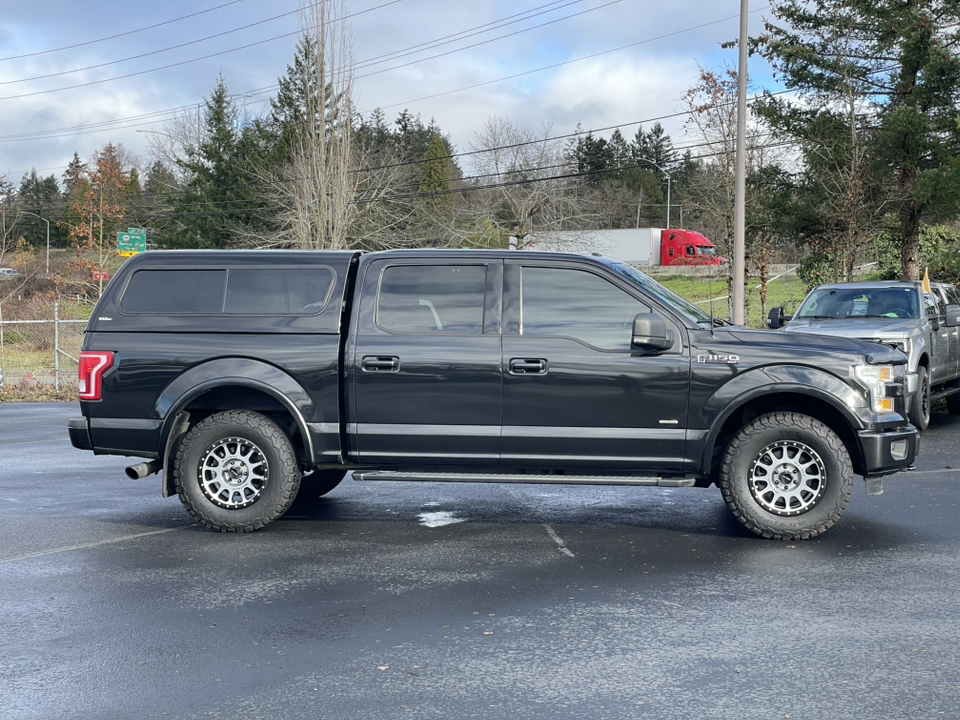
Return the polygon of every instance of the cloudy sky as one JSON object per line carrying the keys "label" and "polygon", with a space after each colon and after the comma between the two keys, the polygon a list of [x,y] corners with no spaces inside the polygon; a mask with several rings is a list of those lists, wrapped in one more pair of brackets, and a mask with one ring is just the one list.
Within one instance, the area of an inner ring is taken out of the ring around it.
{"label": "cloudy sky", "polygon": [[[352,0],[348,3],[356,71],[355,105],[364,114],[381,107],[391,121],[405,108],[439,124],[458,150],[467,150],[489,116],[502,116],[532,128],[551,123],[555,134],[622,125],[625,137],[633,136],[637,122],[660,118],[677,145],[684,144],[683,125],[681,96],[695,81],[699,66],[718,69],[726,62],[736,66],[736,50],[722,50],[719,44],[738,37],[740,0],[388,0]],[[151,138],[171,129],[174,116],[193,116],[221,73],[238,104],[260,112],[292,59],[300,27],[297,0],[169,0],[162,2],[103,0],[39,0],[6,4],[0,20],[0,174],[16,184],[29,169],[59,178],[75,151],[84,159],[110,141],[148,160]],[[757,87],[771,87],[768,68],[751,59],[751,78]],[[751,34],[759,33],[767,3],[753,0],[750,17]]]}

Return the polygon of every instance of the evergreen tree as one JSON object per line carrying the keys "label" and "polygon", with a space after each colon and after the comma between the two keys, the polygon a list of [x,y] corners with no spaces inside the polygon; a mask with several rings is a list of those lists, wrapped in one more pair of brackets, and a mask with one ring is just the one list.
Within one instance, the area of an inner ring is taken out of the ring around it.
{"label": "evergreen tree", "polygon": [[449,149],[444,141],[438,134],[434,134],[424,155],[418,193],[418,210],[421,215],[426,214],[434,216],[448,216],[454,204],[454,199],[451,193],[453,175]]}
{"label": "evergreen tree", "polygon": [[170,241],[172,246],[183,247],[214,248],[227,246],[234,235],[262,221],[262,215],[258,210],[261,201],[256,181],[248,172],[255,149],[260,146],[253,126],[240,127],[238,112],[230,97],[224,80],[221,75],[204,109],[204,134],[198,146],[187,147],[187,157],[177,162],[188,177],[184,189],[177,201],[177,215],[181,222],[181,229]]}
{"label": "evergreen tree", "polygon": [[75,152],[72,159],[64,173],[62,181],[63,185],[64,196],[68,197],[77,186],[85,183],[87,166],[81,161],[77,152]]}
{"label": "evergreen tree", "polygon": [[154,245],[164,247],[171,245],[171,239],[177,230],[176,221],[170,214],[179,192],[179,188],[175,175],[161,160],[156,160],[147,169],[144,180],[138,225],[147,228],[149,241]]}
{"label": "evergreen tree", "polygon": [[[44,178],[38,176],[34,168],[30,173],[23,176],[18,193],[20,208],[48,220],[59,215],[62,207],[59,185],[54,174]],[[22,222],[21,235],[33,247],[45,247],[47,239],[47,226],[34,218],[32,222]],[[56,222],[52,221],[50,225],[50,240],[52,246],[56,246],[59,237]]]}
{"label": "evergreen tree", "polygon": [[[897,213],[902,253],[902,278],[919,279],[920,224],[924,219],[951,219],[960,212],[960,131],[956,111],[960,96],[960,60],[954,51],[960,39],[960,2],[953,0],[776,0],[770,4],[776,22],[768,22],[760,50],[776,69],[786,87],[800,92],[799,103],[767,100],[765,112],[777,129],[816,147],[821,142],[807,131],[822,114],[836,113],[835,106],[846,98],[855,111],[840,118],[850,142],[845,158],[842,154],[834,164],[852,178],[868,181],[884,193],[883,202]],[[870,195],[869,187],[855,192]],[[865,161],[861,167],[854,166],[860,157]],[[853,185],[838,191],[849,194]]]}

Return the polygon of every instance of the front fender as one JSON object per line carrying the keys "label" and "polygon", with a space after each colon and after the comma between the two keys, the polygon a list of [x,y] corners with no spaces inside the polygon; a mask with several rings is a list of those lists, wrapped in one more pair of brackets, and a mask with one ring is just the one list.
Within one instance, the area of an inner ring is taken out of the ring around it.
{"label": "front fender", "polygon": [[800,395],[828,405],[840,415],[854,432],[865,427],[864,421],[854,409],[865,404],[863,396],[847,383],[834,375],[820,369],[796,365],[778,365],[751,369],[737,375],[719,387],[704,402],[701,412],[708,429],[700,465],[704,472],[709,472],[712,462],[712,450],[723,427],[732,415],[738,412],[747,404],[758,399],[775,404],[777,396]]}

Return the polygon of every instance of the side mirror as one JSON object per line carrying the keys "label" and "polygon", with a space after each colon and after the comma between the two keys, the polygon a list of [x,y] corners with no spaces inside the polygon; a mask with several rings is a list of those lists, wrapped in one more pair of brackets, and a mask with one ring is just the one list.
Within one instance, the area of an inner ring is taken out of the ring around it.
{"label": "side mirror", "polygon": [[775,330],[783,327],[785,323],[791,319],[791,316],[784,315],[784,307],[781,306],[772,308],[769,312],[767,322],[768,328]]}
{"label": "side mirror", "polygon": [[668,331],[664,318],[654,313],[639,313],[634,320],[631,344],[635,347],[650,351],[659,352],[667,350],[674,346],[675,339],[672,332]]}
{"label": "side mirror", "polygon": [[946,307],[944,325],[948,327],[955,327],[960,326],[960,305],[948,304]]}

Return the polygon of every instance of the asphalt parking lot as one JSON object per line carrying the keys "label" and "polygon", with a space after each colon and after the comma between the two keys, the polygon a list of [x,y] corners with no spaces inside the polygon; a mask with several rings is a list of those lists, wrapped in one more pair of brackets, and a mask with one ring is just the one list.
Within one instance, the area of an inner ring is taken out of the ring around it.
{"label": "asphalt parking lot", "polygon": [[161,499],[157,476],[133,483],[122,474],[129,459],[97,456],[70,448],[65,422],[79,411],[71,404],[0,404],[0,717],[20,720],[62,718],[688,718],[822,720],[826,718],[960,718],[960,418],[938,413],[923,440],[915,471],[887,478],[885,495],[868,498],[860,482],[841,524],[812,542],[780,543],[753,538],[729,516],[717,490],[345,482],[325,499],[301,502],[270,528],[245,536],[214,534],[192,523],[176,499]]}

